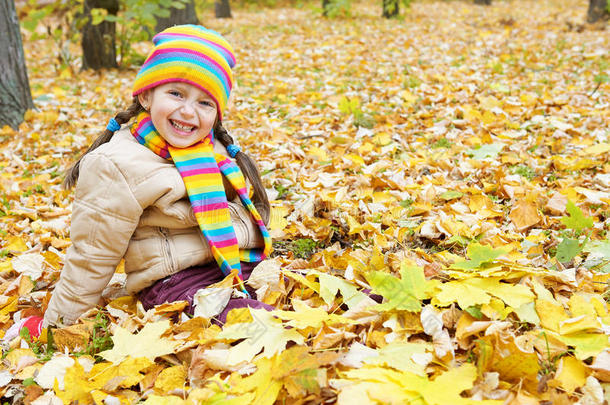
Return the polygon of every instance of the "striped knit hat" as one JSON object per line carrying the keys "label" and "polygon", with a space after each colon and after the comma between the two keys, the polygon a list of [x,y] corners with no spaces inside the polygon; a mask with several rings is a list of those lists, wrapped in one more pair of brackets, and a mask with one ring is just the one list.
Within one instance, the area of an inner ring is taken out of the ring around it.
{"label": "striped knit hat", "polygon": [[154,36],[153,41],[154,47],[137,74],[133,89],[134,97],[144,91],[169,82],[182,82],[191,84],[206,92],[216,103],[218,111],[218,118],[222,120],[222,114],[226,107],[233,83],[232,69],[235,65],[235,59],[232,47],[220,34],[212,30],[196,25],[181,25],[168,28]]}

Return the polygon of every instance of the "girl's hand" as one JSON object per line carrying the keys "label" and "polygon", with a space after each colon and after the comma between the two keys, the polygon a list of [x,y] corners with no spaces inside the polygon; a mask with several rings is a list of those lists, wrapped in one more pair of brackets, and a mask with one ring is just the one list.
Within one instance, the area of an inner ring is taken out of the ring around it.
{"label": "girl's hand", "polygon": [[19,335],[23,328],[27,328],[31,338],[39,338],[42,331],[43,318],[38,316],[31,316],[21,320],[13,325],[9,328],[4,336],[3,340],[9,342]]}

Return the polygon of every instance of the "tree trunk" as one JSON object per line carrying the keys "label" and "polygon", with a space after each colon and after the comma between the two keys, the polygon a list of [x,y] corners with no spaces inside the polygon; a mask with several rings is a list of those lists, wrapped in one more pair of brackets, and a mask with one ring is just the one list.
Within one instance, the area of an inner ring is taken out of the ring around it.
{"label": "tree trunk", "polygon": [[106,68],[117,68],[115,41],[116,35],[116,25],[114,22],[104,21],[97,25],[91,24],[91,18],[90,13],[92,8],[102,8],[107,10],[109,14],[116,15],[119,8],[119,0],[85,0],[84,5],[84,13],[88,18],[87,22],[83,28],[82,35],[81,44],[83,55],[82,69],[91,69],[98,70]]}
{"label": "tree trunk", "polygon": [[216,0],[215,3],[215,14],[216,18],[232,18],[232,17],[229,0]]}
{"label": "tree trunk", "polygon": [[22,121],[25,111],[34,107],[31,96],[27,73],[19,24],[13,0],[0,0],[0,128],[7,125],[16,130]]}
{"label": "tree trunk", "polygon": [[322,6],[323,16],[326,17],[328,16],[329,9],[330,3],[331,5],[331,0],[322,0]]}
{"label": "tree trunk", "polygon": [[192,24],[200,24],[196,14],[195,5],[193,0],[190,0],[184,4],[185,7],[181,9],[174,8],[170,8],[170,16],[166,18],[158,17],[155,29],[157,33],[167,28],[171,27],[175,25]]}
{"label": "tree trunk", "polygon": [[491,0],[475,0],[474,2],[475,4],[484,5],[491,5]]}
{"label": "tree trunk", "polygon": [[607,0],[589,0],[589,6],[587,16],[587,22],[592,23],[602,20],[606,20],[610,19],[610,13],[607,7]]}
{"label": "tree trunk", "polygon": [[383,0],[383,11],[382,16],[385,18],[393,18],[398,16],[399,14],[399,1],[401,0]]}

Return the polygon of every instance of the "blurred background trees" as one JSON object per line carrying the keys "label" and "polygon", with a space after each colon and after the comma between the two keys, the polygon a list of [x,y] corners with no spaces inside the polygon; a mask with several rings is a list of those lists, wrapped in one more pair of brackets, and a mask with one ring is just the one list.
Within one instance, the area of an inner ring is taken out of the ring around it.
{"label": "blurred background trees", "polygon": [[[325,17],[349,16],[352,0],[322,0],[322,12]],[[413,0],[380,0],[379,4],[380,4],[382,12],[381,15],[385,18],[395,18],[399,16],[400,12],[400,4],[402,3],[403,6],[408,9]]]}
{"label": "blurred background trees", "polygon": [[117,66],[115,41],[116,43],[116,24],[111,21],[105,20],[95,24],[91,14],[93,9],[105,9],[107,15],[116,16],[119,10],[119,0],[85,0],[83,6],[83,11],[85,22],[82,31],[81,47],[83,52],[82,65],[83,69],[93,69],[98,70],[104,68],[116,68]]}
{"label": "blurred background trees", "polygon": [[[22,27],[31,32],[33,37],[50,35],[56,42],[59,62],[72,70],[76,57],[69,52],[69,43],[80,43],[82,51],[81,69],[100,69],[122,67],[141,63],[144,57],[133,49],[132,44],[151,39],[154,34],[170,26],[180,24],[199,24],[198,15],[205,9],[214,8],[214,13],[217,18],[231,18],[231,3],[238,7],[260,8],[297,3],[298,7],[308,7],[328,18],[351,17],[351,5],[354,0],[291,0],[101,0],[21,0]],[[412,2],[418,0],[370,0],[371,4],[378,4],[381,16],[385,18],[399,18],[410,9]],[[610,0],[590,0],[586,18],[588,22],[607,21],[610,16]],[[491,5],[493,0],[463,0],[472,4]],[[53,19],[47,19],[52,15]]]}
{"label": "blurred background trees", "polygon": [[13,0],[0,0],[0,128],[7,125],[15,129],[23,120],[23,116],[26,110],[34,107],[31,96],[24,56],[22,42],[19,25]]}
{"label": "blurred background trees", "polygon": [[[85,69],[123,68],[140,64],[146,56],[137,52],[133,44],[151,39],[156,32],[176,24],[199,24],[198,15],[213,7],[216,18],[231,18],[231,4],[238,7],[259,8],[279,6],[287,3],[298,3],[298,7],[308,7],[315,13],[319,13],[329,18],[349,17],[353,0],[283,0],[161,0],[154,1],[142,0],[20,0],[19,14],[22,28],[29,32],[28,40],[51,37],[56,43],[58,70],[68,70],[74,75],[75,66]],[[7,124],[13,127],[18,125],[24,112],[32,105],[14,0],[0,0],[0,115],[0,126]],[[377,4],[383,18],[400,18],[412,5],[413,0],[370,0],[371,4]],[[589,0],[586,19],[590,23],[610,20],[610,0]],[[82,57],[70,51],[70,44],[81,43]],[[493,0],[464,0],[472,4],[491,5]]]}
{"label": "blurred background trees", "polygon": [[215,3],[215,14],[216,18],[230,18],[232,17],[230,5],[229,0],[216,0]]}
{"label": "blurred background trees", "polygon": [[399,12],[400,0],[383,0],[382,3],[382,16],[385,18],[393,18],[398,16]]}
{"label": "blurred background trees", "polygon": [[46,1],[41,6],[38,0],[29,0],[23,11],[22,27],[31,32],[33,39],[43,36],[51,36],[57,44],[59,60],[71,70],[74,57],[69,50],[69,44],[80,42],[83,53],[82,69],[98,69],[128,66],[141,63],[145,56],[137,53],[131,45],[138,42],[149,40],[157,32],[171,25],[192,23],[197,25],[198,21],[193,0],[158,0],[153,2],[146,0],[60,0]]}
{"label": "blurred background trees", "polygon": [[[21,26],[37,35],[51,35],[56,42],[60,61],[71,69],[75,58],[69,51],[69,43],[81,42],[82,52],[81,69],[98,69],[123,67],[142,62],[144,56],[137,53],[131,45],[138,42],[148,40],[157,32],[175,24],[199,24],[198,14],[204,9],[214,8],[214,13],[217,18],[231,18],[231,3],[238,7],[271,7],[288,3],[298,3],[298,7],[310,7],[325,16],[330,18],[349,17],[353,0],[290,0],[159,0],[155,1],[141,0],[27,0],[26,5],[21,7],[23,16]],[[413,0],[370,0],[371,4],[378,4],[381,16],[385,18],[399,18],[410,9]],[[592,22],[609,19],[610,0],[589,0],[587,21]],[[464,0],[472,4],[491,5],[493,0]],[[54,15],[54,22],[48,22],[47,16]]]}
{"label": "blurred background trees", "polygon": [[589,6],[587,14],[587,22],[592,23],[605,20],[606,21],[610,19],[610,0],[589,0]]}
{"label": "blurred background trees", "polygon": [[155,32],[159,32],[167,28],[175,25],[190,24],[199,24],[199,20],[198,20],[194,2],[193,0],[182,1],[183,5],[175,4],[169,8],[169,16],[166,17],[158,16],[155,28]]}

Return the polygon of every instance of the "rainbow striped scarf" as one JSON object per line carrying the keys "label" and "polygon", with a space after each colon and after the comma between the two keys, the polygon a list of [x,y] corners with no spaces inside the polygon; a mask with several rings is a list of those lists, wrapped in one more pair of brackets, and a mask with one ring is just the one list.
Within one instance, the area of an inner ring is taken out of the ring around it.
{"label": "rainbow striped scarf", "polygon": [[[251,262],[261,261],[271,253],[271,238],[261,217],[248,195],[244,177],[238,166],[226,156],[214,152],[213,131],[200,142],[186,148],[174,148],[163,139],[156,130],[148,112],[142,112],[137,116],[135,124],[131,127],[131,131],[136,140],[163,158],[173,160],[184,182],[198,224],[211,249],[213,255],[221,270],[225,276],[237,269],[238,284],[245,293],[240,261]],[[239,196],[244,206],[248,209],[258,226],[264,239],[264,249],[240,249],[231,220],[221,173],[227,178]]]}

